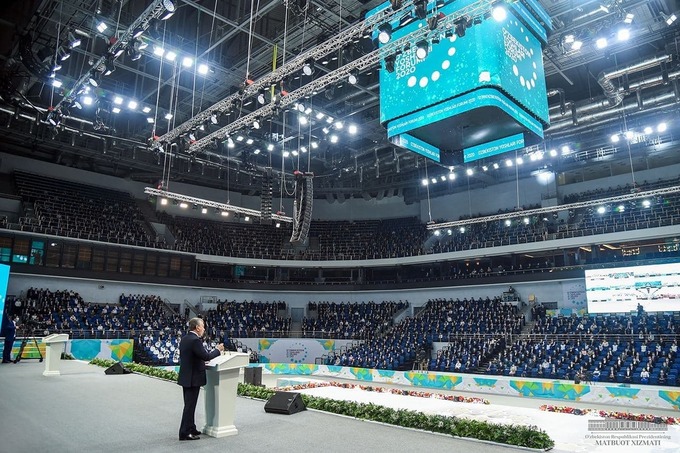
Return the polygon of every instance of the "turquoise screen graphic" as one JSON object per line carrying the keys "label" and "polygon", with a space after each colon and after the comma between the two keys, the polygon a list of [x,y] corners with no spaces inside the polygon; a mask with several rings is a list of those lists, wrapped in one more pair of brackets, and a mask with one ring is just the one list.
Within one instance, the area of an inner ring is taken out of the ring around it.
{"label": "turquoise screen graphic", "polygon": [[[542,48],[547,38],[545,21],[547,17],[538,4],[530,0],[523,0],[505,4],[506,17],[499,21],[491,17],[492,2],[457,0],[437,7],[434,2],[428,2],[426,18],[405,23],[401,12],[374,28],[373,37],[377,39],[381,30],[392,29],[389,41],[380,44],[381,58],[380,85],[380,120],[387,128],[389,137],[407,133],[412,137],[441,150],[475,150],[478,145],[500,142],[520,143],[516,136],[522,133],[523,146],[537,143],[543,136],[543,128],[549,124],[549,117]],[[421,59],[416,56],[417,48],[425,46],[428,55]],[[370,12],[367,17],[389,8],[387,2]],[[484,98],[473,96],[480,90],[485,91],[490,103],[485,103]],[[507,100],[513,105],[499,108],[497,99]],[[467,97],[467,105],[454,102],[458,97]],[[447,104],[450,111],[435,108]],[[488,94],[489,89],[498,93],[497,97]],[[435,17],[441,25],[431,25]],[[472,161],[481,157],[470,156]]]}

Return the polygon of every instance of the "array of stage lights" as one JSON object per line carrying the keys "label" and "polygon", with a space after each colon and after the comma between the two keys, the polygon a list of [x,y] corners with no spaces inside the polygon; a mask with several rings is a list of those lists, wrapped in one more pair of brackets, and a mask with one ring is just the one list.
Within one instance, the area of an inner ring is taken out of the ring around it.
{"label": "array of stage lights", "polygon": [[[512,168],[529,162],[540,163],[546,159],[572,156],[576,152],[568,143],[561,146],[547,149],[537,149],[533,147],[525,149],[522,155],[493,162],[487,162],[478,166],[465,168],[465,175],[472,176],[478,172],[486,172],[492,170],[499,170],[503,168]],[[610,135],[610,141],[615,144],[625,140],[630,144],[641,143],[658,136],[668,131],[668,122],[662,121],[654,126],[648,125],[638,129],[630,128],[625,131]],[[449,172],[437,176],[421,179],[421,185],[426,186],[443,182],[451,182],[456,180],[458,176],[454,166],[448,168]],[[553,175],[549,170],[540,169],[535,172],[535,176],[544,182],[549,174]]]}

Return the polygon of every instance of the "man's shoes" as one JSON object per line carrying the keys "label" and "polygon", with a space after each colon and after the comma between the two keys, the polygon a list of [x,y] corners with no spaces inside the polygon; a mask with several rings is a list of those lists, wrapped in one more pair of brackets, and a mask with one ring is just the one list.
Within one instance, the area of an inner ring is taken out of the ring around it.
{"label": "man's shoes", "polygon": [[201,431],[195,430],[191,432],[192,435],[197,436],[201,435],[202,433]]}
{"label": "man's shoes", "polygon": [[179,439],[180,441],[189,440],[198,440],[201,438],[196,435],[192,434],[190,434],[185,437],[180,437]]}

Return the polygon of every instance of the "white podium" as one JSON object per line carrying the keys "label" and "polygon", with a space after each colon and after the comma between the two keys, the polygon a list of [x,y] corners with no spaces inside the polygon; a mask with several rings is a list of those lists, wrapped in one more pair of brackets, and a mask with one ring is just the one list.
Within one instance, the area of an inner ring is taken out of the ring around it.
{"label": "white podium", "polygon": [[249,365],[249,353],[232,353],[228,352],[212,360],[206,365],[207,383],[205,387],[206,426],[201,430],[205,434],[216,438],[229,436],[238,434],[234,422],[237,387],[240,380],[240,368]]}
{"label": "white podium", "polygon": [[42,342],[46,345],[46,352],[45,369],[42,375],[47,376],[60,375],[59,367],[62,353],[65,349],[65,345],[69,338],[68,334],[53,334],[43,338]]}

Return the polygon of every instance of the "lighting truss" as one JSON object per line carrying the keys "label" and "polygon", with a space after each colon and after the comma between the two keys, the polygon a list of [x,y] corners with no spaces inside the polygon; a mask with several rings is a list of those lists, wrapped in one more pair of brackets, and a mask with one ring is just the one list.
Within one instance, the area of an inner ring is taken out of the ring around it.
{"label": "lighting truss", "polygon": [[[458,11],[454,15],[450,15],[440,19],[435,30],[424,27],[389,43],[299,88],[283,97],[276,103],[269,103],[202,138],[193,144],[189,149],[189,153],[195,153],[211,145],[213,141],[222,139],[233,132],[250,125],[258,117],[264,118],[273,114],[275,109],[287,107],[302,98],[310,96],[328,86],[344,80],[354,71],[360,72],[376,65],[383,59],[401,49],[407,43],[424,39],[429,35],[453,27],[453,23],[461,17],[482,17],[484,13],[490,11],[490,4],[484,0],[478,1]],[[159,138],[157,142],[168,143],[168,137],[176,138],[184,132],[210,118],[211,115],[222,110],[213,108],[218,105],[226,108],[222,103],[229,103],[229,107],[238,98],[252,96],[257,92],[261,85],[256,82],[247,89],[248,94],[240,95],[233,95],[229,97]],[[378,23],[391,15],[387,14],[377,21],[368,20],[351,28],[360,27],[362,31],[370,25]],[[278,71],[262,79],[270,81],[279,80],[283,75],[274,76]],[[309,54],[305,54],[295,60],[301,68]]]}
{"label": "lighting truss", "polygon": [[[262,215],[260,211],[231,205],[189,196],[149,187],[146,187],[143,193],[151,195],[198,205],[205,207],[215,208],[224,211],[237,213],[255,217],[259,217]],[[271,218],[278,221],[292,223],[293,219],[290,217],[284,216],[277,214],[272,214]]]}
{"label": "lighting truss", "polygon": [[444,228],[451,228],[486,222],[516,218],[555,212],[586,207],[617,203],[652,197],[680,192],[680,185],[664,188],[618,196],[596,200],[592,200],[562,205],[493,215],[471,219],[440,223],[432,223],[427,225],[427,230],[436,230]]}
{"label": "lighting truss", "polygon": [[110,59],[112,63],[133,40],[134,33],[140,29],[147,30],[151,21],[155,19],[159,19],[167,10],[164,4],[166,0],[154,0],[141,15],[137,18],[108,50],[106,54],[101,57],[93,64],[91,69],[81,76],[60,102],[55,106],[54,110],[60,109],[64,104],[68,104],[74,101],[79,93],[81,88],[89,82],[90,71],[95,71]]}

